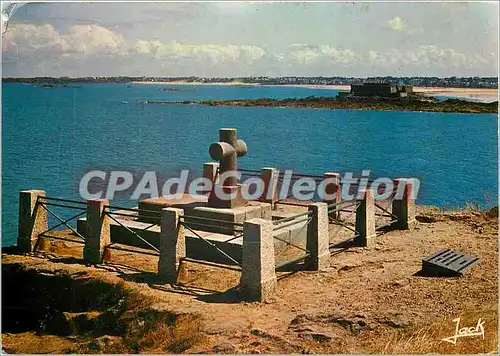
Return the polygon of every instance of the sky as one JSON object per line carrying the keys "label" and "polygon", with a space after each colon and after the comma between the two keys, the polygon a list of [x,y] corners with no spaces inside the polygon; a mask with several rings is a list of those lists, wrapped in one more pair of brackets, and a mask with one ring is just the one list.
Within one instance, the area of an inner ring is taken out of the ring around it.
{"label": "sky", "polygon": [[81,3],[51,2],[23,4],[11,15],[2,38],[3,77],[62,76],[193,76],[216,77],[261,76],[439,76],[498,76],[498,2],[406,2],[394,3],[372,2],[327,3],[309,2],[225,2],[197,3],[191,2]]}

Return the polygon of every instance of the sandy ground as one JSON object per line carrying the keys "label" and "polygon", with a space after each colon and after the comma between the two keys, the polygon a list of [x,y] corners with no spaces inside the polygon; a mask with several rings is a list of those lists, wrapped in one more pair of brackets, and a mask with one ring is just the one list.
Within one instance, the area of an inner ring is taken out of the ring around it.
{"label": "sandy ground", "polygon": [[443,92],[450,93],[477,94],[492,95],[497,93],[498,91],[497,89],[493,89],[471,88],[453,88],[431,87],[414,87],[414,91],[418,92],[435,93],[439,93]]}
{"label": "sandy ground", "polygon": [[[133,264],[131,255],[112,254],[111,263],[92,268],[76,263],[70,265],[58,262],[66,259],[54,256],[34,257],[3,255],[3,263],[19,262],[45,269],[70,269],[74,272],[82,270],[97,276],[104,273],[117,280],[122,280],[171,310],[198,313],[203,317],[205,339],[187,352],[200,353],[475,353],[496,352],[497,339],[498,267],[498,218],[488,218],[483,214],[472,212],[439,213],[437,209],[419,207],[419,223],[412,231],[390,231],[376,238],[376,246],[371,249],[360,248],[338,249],[332,255],[329,268],[323,272],[300,271],[295,273],[280,273],[276,295],[263,303],[239,302],[233,288],[238,284],[239,272],[192,263],[185,263],[181,286],[160,285],[155,283],[154,273],[157,261],[155,257],[136,257]],[[482,261],[461,278],[432,278],[419,275],[422,258],[445,247],[481,257]],[[456,326],[452,320],[459,317],[463,326],[475,326],[480,317],[484,321],[485,337],[463,337],[454,345],[440,340],[453,335]],[[4,335],[3,343],[6,348],[18,352],[34,352],[21,342],[23,335]],[[38,336],[39,344],[31,343],[40,349],[45,342],[43,336]],[[338,227],[331,225],[330,237],[334,239]],[[124,266],[136,265],[136,269]]]}
{"label": "sandy ground", "polygon": [[414,87],[414,91],[424,93],[430,95],[434,95],[467,99],[472,100],[492,102],[494,101],[498,101],[498,89],[489,89],[467,88],[448,88],[426,87]]}

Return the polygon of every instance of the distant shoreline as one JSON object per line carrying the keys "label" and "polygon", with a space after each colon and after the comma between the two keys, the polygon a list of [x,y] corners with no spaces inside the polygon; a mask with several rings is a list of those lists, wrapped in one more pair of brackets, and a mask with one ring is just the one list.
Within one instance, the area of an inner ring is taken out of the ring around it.
{"label": "distant shoreline", "polygon": [[234,82],[213,82],[209,83],[199,82],[177,81],[167,82],[159,82],[139,81],[130,82],[131,84],[160,85],[182,85],[205,86],[248,86],[271,87],[298,87],[316,89],[344,90],[349,91],[350,89],[350,85],[324,85],[302,84],[264,84],[256,83]]}
{"label": "distant shoreline", "polygon": [[202,82],[177,81],[163,82],[139,81],[138,81],[131,81],[130,84],[134,84],[157,85],[185,85],[202,86],[200,85],[207,86],[263,86],[259,83],[248,83],[236,81],[230,82],[212,82],[208,83]]}
{"label": "distant shoreline", "polygon": [[[229,81],[220,81],[208,82],[183,80],[163,81],[137,80],[126,80],[120,81],[112,78],[99,81],[82,78],[3,78],[2,83],[19,83],[30,84],[42,87],[51,87],[66,86],[85,83],[92,84],[106,84],[111,83],[120,84],[169,86],[207,86],[250,87],[278,87],[301,88],[325,90],[350,91],[350,85],[328,84],[277,84],[249,83],[237,80]],[[414,92],[424,94],[427,96],[439,96],[445,98],[453,98],[475,102],[482,102],[486,103],[499,101],[499,93],[497,88],[473,88],[434,86],[413,86]]]}
{"label": "distant shoreline", "polygon": [[[450,97],[454,97],[462,99],[475,99],[479,101],[498,101],[498,89],[472,88],[440,87],[413,87],[414,91],[418,93],[422,93],[430,95],[434,95]],[[181,85],[204,86],[248,86],[271,87],[290,87],[316,89],[326,89],[333,90],[350,91],[350,85],[331,85],[297,84],[280,84],[272,85],[255,83],[233,82],[215,82],[211,83],[195,82],[182,81],[162,82],[138,81],[131,82],[131,84],[139,84],[150,85],[154,84],[159,85]]]}

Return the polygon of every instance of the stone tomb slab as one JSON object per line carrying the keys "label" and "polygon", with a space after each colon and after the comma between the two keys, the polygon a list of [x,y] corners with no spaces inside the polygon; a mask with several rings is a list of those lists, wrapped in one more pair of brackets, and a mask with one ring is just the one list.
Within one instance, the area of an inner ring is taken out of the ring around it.
{"label": "stone tomb slab", "polygon": [[[208,207],[206,206],[193,208],[189,214],[185,211],[185,215],[194,217],[192,219],[186,218],[185,221],[191,224],[195,229],[212,232],[227,234],[232,234],[233,227],[242,232],[243,227],[230,224],[231,223],[243,224],[245,221],[256,218],[271,220],[271,206],[269,203],[253,202],[244,206],[233,208],[220,208]],[[201,220],[196,220],[196,217],[225,221],[229,223],[215,222]]]}
{"label": "stone tomb slab", "polygon": [[199,195],[195,197],[186,193],[182,198],[176,199],[171,199],[163,197],[153,198],[146,199],[139,201],[138,207],[139,211],[139,220],[146,222],[156,222],[156,220],[150,218],[153,214],[147,212],[151,211],[160,212],[164,208],[176,208],[183,209],[185,214],[189,215],[192,211],[193,208],[207,205],[208,198],[205,196]]}

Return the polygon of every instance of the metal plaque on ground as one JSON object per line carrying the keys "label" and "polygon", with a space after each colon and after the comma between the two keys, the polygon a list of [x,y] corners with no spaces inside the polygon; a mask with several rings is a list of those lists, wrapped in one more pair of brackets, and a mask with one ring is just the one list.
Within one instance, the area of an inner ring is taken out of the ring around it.
{"label": "metal plaque on ground", "polygon": [[422,260],[422,271],[424,275],[441,276],[458,276],[462,275],[475,265],[481,261],[479,257],[469,255],[449,249],[443,249],[427,257]]}

